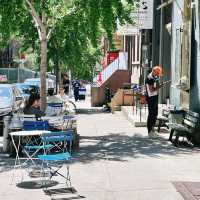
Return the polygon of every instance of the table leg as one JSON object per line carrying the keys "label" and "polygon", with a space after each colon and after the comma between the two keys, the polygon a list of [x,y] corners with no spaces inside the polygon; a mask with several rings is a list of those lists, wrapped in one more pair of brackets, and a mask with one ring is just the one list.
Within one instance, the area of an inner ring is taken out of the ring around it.
{"label": "table leg", "polygon": [[21,165],[19,154],[19,150],[21,142],[21,137],[19,136],[18,144],[17,146],[14,140],[14,138],[15,137],[11,136],[12,142],[16,152],[16,155],[14,168],[11,180],[11,183],[13,183],[15,172],[18,165],[19,165],[21,172],[22,179],[20,180],[23,180],[23,175]]}

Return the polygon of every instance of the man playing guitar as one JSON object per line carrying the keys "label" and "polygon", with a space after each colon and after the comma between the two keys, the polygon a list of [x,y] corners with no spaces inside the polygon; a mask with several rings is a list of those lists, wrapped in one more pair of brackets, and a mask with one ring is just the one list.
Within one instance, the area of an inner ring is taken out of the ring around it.
{"label": "man playing guitar", "polygon": [[148,106],[148,115],[147,124],[148,134],[150,138],[153,138],[157,136],[154,130],[154,127],[157,119],[158,111],[158,90],[165,85],[171,81],[168,81],[164,82],[161,84],[159,83],[159,79],[162,75],[162,69],[160,66],[156,66],[154,67],[153,67],[152,71],[147,77],[145,81],[146,94],[146,98]]}

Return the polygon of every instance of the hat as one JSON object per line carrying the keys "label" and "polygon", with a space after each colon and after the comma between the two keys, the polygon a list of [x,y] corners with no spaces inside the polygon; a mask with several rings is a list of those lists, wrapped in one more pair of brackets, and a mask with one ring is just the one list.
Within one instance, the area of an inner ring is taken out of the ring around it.
{"label": "hat", "polygon": [[154,66],[156,67],[153,67],[152,72],[157,76],[162,76],[162,67],[158,66]]}

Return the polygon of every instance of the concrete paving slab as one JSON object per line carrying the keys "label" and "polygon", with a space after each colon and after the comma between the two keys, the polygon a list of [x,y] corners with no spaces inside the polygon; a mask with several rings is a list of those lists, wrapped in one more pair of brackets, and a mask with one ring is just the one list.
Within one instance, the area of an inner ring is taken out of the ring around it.
{"label": "concrete paving slab", "polygon": [[[70,166],[72,184],[77,191],[77,195],[83,196],[87,200],[164,200],[181,200],[183,199],[172,184],[172,181],[200,181],[200,162],[198,149],[180,148],[174,147],[166,138],[162,134],[159,140],[148,140],[146,128],[136,128],[123,116],[121,112],[117,112],[114,114],[98,112],[93,112],[79,114],[78,119],[78,132],[81,136],[80,141],[80,149],[73,154],[72,164]],[[0,153],[0,199],[9,200],[28,200],[32,198],[42,200],[51,199],[40,189],[23,189],[9,184],[9,180],[14,160]],[[86,101],[81,101],[76,103],[79,108],[90,109],[90,104]],[[57,176],[53,179],[63,184],[63,179]],[[66,200],[74,196],[70,194],[61,197]],[[61,168],[61,172],[65,172],[65,168]],[[54,199],[62,199],[57,195]],[[30,180],[26,175],[24,180]]]}
{"label": "concrete paving slab", "polygon": [[183,199],[179,193],[177,192],[173,192],[170,190],[143,190],[141,191],[130,191],[116,192],[114,193],[115,195],[116,200],[150,200],[181,200]]}

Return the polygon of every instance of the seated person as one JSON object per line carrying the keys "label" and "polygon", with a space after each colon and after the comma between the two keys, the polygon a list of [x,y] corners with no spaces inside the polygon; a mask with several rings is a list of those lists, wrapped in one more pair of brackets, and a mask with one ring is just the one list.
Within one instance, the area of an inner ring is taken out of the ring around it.
{"label": "seated person", "polygon": [[47,103],[46,114],[49,116],[56,116],[62,113],[63,109],[61,107],[51,106],[54,104],[62,104],[63,102],[61,98],[56,95],[54,95],[54,89],[52,88],[53,89],[48,89],[48,94],[49,96],[47,98]]}
{"label": "seated person", "polygon": [[59,94],[56,96],[59,98],[65,103],[66,103],[70,100],[69,99],[68,95],[65,94],[65,92],[64,88],[61,87],[59,91]]}
{"label": "seated person", "polygon": [[24,114],[31,114],[29,115],[35,114],[36,116],[36,118],[38,118],[45,115],[46,114],[42,111],[40,109],[41,104],[40,95],[36,93],[32,93],[29,98],[27,103],[24,109]]}
{"label": "seated person", "polygon": [[54,89],[52,88],[47,90],[49,91],[48,92],[47,103],[63,103],[62,99],[58,96],[56,95],[54,95]]}
{"label": "seated person", "polygon": [[59,91],[59,94],[57,96],[63,101],[64,105],[64,111],[66,111],[68,113],[74,113],[74,107],[70,107],[73,105],[70,103],[69,104],[69,99],[68,95],[65,94],[65,92],[64,88],[61,87]]}

